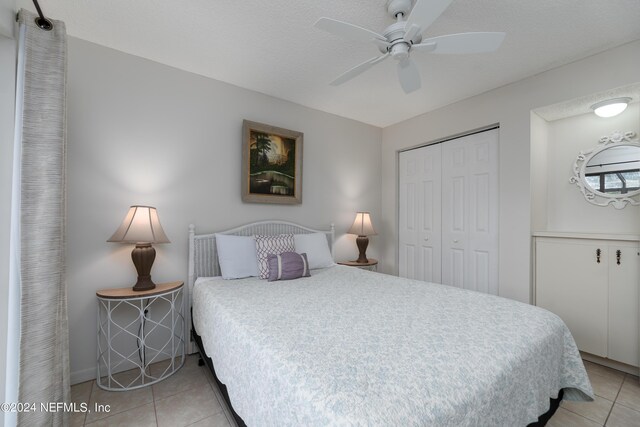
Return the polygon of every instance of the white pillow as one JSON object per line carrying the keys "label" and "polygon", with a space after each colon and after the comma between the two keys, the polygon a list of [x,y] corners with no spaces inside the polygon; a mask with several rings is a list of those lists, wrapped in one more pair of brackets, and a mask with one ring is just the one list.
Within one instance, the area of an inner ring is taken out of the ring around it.
{"label": "white pillow", "polygon": [[215,234],[219,264],[223,279],[236,279],[250,277],[254,277],[259,275],[255,242],[253,236],[239,236],[220,234]]}
{"label": "white pillow", "polygon": [[315,269],[329,267],[335,265],[328,245],[327,236],[323,233],[312,233],[310,234],[295,234],[294,237],[295,251],[300,254],[306,253],[310,269]]}

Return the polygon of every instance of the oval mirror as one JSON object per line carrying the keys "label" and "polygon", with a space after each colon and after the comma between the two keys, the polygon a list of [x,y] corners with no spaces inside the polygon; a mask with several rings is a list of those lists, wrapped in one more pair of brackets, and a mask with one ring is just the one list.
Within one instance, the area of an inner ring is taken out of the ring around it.
{"label": "oval mirror", "polygon": [[593,155],[585,165],[584,172],[585,183],[595,192],[606,194],[614,194],[619,195],[624,194],[628,196],[640,193],[640,146],[634,145],[618,145],[605,147],[600,151]]}
{"label": "oval mirror", "polygon": [[580,188],[587,201],[600,206],[612,205],[619,209],[629,204],[636,205],[640,204],[640,153],[640,143],[636,140],[632,140],[636,133],[630,132],[625,133],[615,132],[609,137],[600,138],[601,145],[585,152],[580,152],[574,165],[574,175],[569,180]]}

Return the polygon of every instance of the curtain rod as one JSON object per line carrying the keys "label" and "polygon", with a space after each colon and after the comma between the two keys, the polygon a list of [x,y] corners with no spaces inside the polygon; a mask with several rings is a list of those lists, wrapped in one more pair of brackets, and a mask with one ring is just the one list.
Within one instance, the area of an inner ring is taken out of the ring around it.
{"label": "curtain rod", "polygon": [[45,17],[43,13],[37,0],[32,0],[35,7],[39,16],[39,17],[35,19],[35,22],[37,26],[43,30],[48,31],[50,31],[53,27],[53,25],[51,21]]}

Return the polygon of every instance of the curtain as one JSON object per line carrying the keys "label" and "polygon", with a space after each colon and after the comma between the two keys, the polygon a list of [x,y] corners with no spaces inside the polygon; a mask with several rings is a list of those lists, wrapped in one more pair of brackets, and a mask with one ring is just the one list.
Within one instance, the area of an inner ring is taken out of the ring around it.
{"label": "curtain", "polygon": [[[19,230],[19,241],[14,243],[17,271],[12,277],[19,282],[20,304],[20,339],[18,402],[70,402],[67,301],[64,263],[65,227],[66,92],[67,46],[64,22],[53,21],[53,29],[49,31],[41,30],[35,23],[36,15],[22,9],[19,14],[20,34],[17,98],[20,105],[16,106],[16,150],[20,156],[17,166],[19,183],[13,187],[18,193],[12,198],[20,204],[14,229]],[[39,411],[18,413],[18,425],[69,425],[70,413],[65,411]]]}

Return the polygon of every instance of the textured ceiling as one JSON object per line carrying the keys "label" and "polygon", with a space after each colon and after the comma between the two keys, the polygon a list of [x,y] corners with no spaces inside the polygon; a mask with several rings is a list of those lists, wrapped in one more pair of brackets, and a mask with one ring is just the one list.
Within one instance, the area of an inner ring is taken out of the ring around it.
{"label": "textured ceiling", "polygon": [[588,95],[564,102],[540,108],[535,110],[537,114],[547,121],[553,121],[566,118],[588,113],[593,113],[591,106],[596,103],[605,100],[624,97],[628,97],[632,99],[631,103],[637,103],[640,98],[640,83],[634,84]]}
{"label": "textured ceiling", "polygon": [[[426,36],[472,31],[505,31],[507,36],[500,50],[490,54],[468,55],[413,55],[422,72],[422,89],[408,95],[403,92],[397,80],[394,60],[383,62],[360,76],[338,87],[328,86],[329,82],[348,69],[379,53],[373,45],[346,41],[311,27],[319,17],[326,16],[350,22],[379,32],[393,22],[386,13],[385,0],[119,0],[39,0],[44,12],[53,18],[65,21],[69,35],[313,108],[383,127],[457,101],[640,38],[640,0],[456,0],[426,32]],[[34,10],[31,0],[18,0],[19,6]]]}

